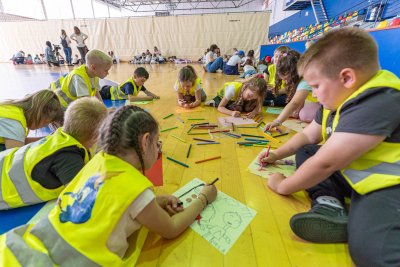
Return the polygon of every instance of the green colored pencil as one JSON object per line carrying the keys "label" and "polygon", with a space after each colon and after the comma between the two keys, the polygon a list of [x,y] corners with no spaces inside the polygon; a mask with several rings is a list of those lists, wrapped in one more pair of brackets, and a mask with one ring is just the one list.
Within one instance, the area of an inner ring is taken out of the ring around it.
{"label": "green colored pencil", "polygon": [[165,119],[166,119],[174,115],[173,113],[172,113],[168,115],[164,117],[162,118]]}
{"label": "green colored pencil", "polygon": [[160,131],[160,132],[164,132],[178,128],[178,126],[174,126],[176,127],[167,128]]}
{"label": "green colored pencil", "polygon": [[206,120],[203,118],[188,118],[188,120]]}

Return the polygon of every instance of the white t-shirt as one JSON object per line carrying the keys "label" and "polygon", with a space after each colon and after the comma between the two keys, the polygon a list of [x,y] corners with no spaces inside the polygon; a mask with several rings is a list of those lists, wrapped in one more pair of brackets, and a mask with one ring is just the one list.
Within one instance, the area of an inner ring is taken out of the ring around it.
{"label": "white t-shirt", "polygon": [[241,59],[239,55],[233,55],[229,60],[227,63],[227,65],[232,66],[238,65],[241,61]]}
{"label": "white t-shirt", "polygon": [[229,85],[225,88],[225,92],[224,97],[229,100],[230,100],[234,97],[235,91],[235,87],[233,85]]}
{"label": "white t-shirt", "polygon": [[[86,84],[82,78],[78,75],[73,75],[71,79],[71,81],[69,85],[69,91],[71,95],[78,97],[90,96],[89,91]],[[97,90],[95,91],[100,91],[100,87],[98,81],[96,84],[94,78],[90,78],[91,85]]]}
{"label": "white t-shirt", "polygon": [[123,258],[127,251],[129,247],[127,240],[134,232],[140,229],[141,225],[136,219],[139,213],[155,198],[155,194],[152,190],[148,188],[143,192],[132,202],[128,208],[123,214],[111,234],[107,242],[107,246],[109,250],[115,253],[120,257]]}
{"label": "white t-shirt", "polygon": [[83,40],[83,39],[88,38],[88,35],[87,35],[83,33],[82,33],[78,35],[74,33],[69,37],[72,39],[76,39],[77,41],[77,47],[84,47],[86,46]]}
{"label": "white t-shirt", "polygon": [[205,59],[205,65],[206,65],[211,62],[211,59],[216,59],[217,57],[217,55],[212,51],[210,51],[206,54]]}

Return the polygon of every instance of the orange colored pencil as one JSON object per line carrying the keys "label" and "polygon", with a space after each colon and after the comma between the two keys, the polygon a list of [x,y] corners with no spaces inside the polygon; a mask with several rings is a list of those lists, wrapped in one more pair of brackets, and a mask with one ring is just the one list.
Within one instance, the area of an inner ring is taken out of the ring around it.
{"label": "orange colored pencil", "polygon": [[221,158],[221,156],[216,156],[218,157],[214,157],[202,160],[194,162],[196,163],[196,164],[204,162],[213,160]]}

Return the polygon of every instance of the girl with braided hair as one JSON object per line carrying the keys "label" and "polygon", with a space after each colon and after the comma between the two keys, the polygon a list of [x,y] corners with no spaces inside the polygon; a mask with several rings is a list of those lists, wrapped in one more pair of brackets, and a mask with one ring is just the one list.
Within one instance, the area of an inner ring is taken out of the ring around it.
{"label": "girl with braided hair", "polygon": [[217,189],[212,185],[205,185],[195,200],[185,210],[178,204],[180,200],[171,195],[155,196],[151,182],[142,174],[155,163],[159,154],[159,130],[157,121],[148,113],[136,106],[123,106],[110,115],[102,128],[100,139],[101,150],[81,171],[59,196],[58,203],[49,214],[35,225],[25,225],[11,231],[0,237],[0,262],[10,266],[28,265],[26,261],[32,261],[41,266],[53,265],[70,266],[134,266],[136,262],[149,230],[169,239],[175,238],[191,225],[200,212],[217,197]]}
{"label": "girl with braided hair", "polygon": [[245,116],[249,118],[253,118],[257,115],[261,113],[262,102],[267,89],[266,83],[262,75],[256,75],[243,83],[241,82],[228,82],[224,84],[224,87],[219,90],[216,97],[212,100],[206,102],[205,104],[208,105],[218,107],[218,111],[225,114],[230,115],[234,117],[240,117],[241,112],[245,112]]}
{"label": "girl with braided hair", "polygon": [[[267,124],[264,129],[266,131],[281,124],[290,117],[297,118],[305,122],[311,122],[314,118],[316,113],[320,106],[316,98],[312,97],[312,89],[299,75],[297,69],[297,64],[300,58],[300,53],[294,50],[288,51],[288,53],[281,57],[276,67],[276,72],[280,79],[284,81],[286,85],[286,106],[276,120]],[[275,87],[274,95],[278,95],[278,89]]]}

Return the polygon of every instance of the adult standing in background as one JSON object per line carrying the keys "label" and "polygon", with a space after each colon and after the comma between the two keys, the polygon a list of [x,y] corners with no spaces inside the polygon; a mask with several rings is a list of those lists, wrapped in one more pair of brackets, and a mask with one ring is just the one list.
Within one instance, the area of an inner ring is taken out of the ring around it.
{"label": "adult standing in background", "polygon": [[71,41],[69,37],[67,35],[64,29],[61,30],[61,35],[60,37],[61,41],[61,45],[63,48],[68,66],[72,66],[72,56]]}
{"label": "adult standing in background", "polygon": [[86,63],[85,60],[85,56],[88,51],[88,49],[86,45],[85,46],[85,41],[88,37],[86,34],[82,33],[81,33],[80,29],[76,26],[74,26],[74,34],[73,34],[69,37],[77,43],[77,48],[81,56],[81,61],[84,65]]}

